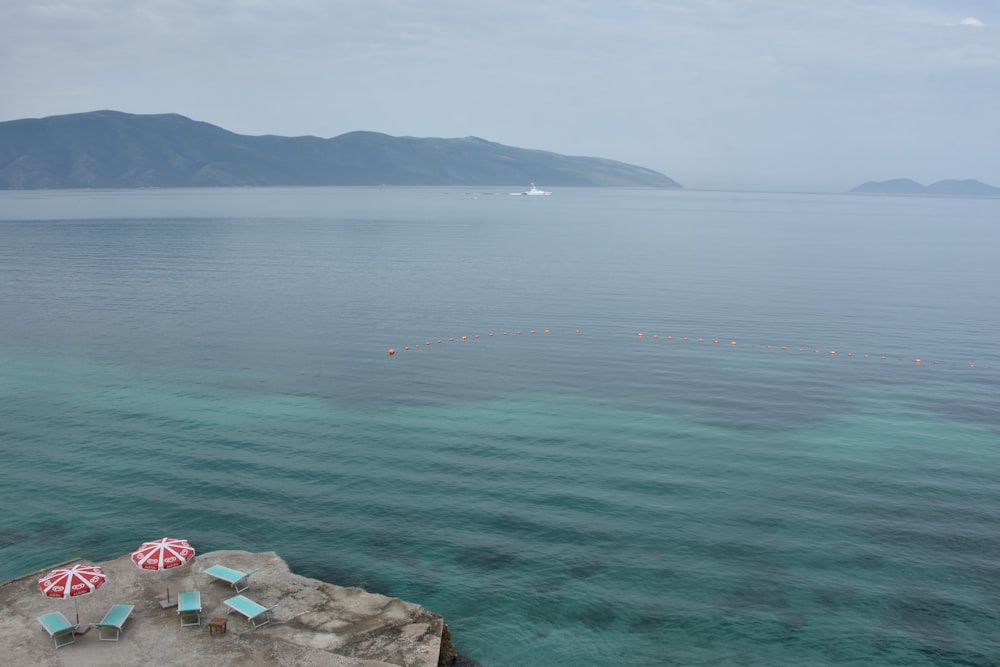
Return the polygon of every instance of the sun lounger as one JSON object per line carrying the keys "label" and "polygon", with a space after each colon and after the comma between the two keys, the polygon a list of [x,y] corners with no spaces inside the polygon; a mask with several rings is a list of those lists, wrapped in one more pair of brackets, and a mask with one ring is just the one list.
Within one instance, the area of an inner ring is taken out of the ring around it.
{"label": "sun lounger", "polygon": [[[112,607],[100,622],[94,623],[94,626],[99,629],[99,639],[107,641],[118,641],[124,624],[134,609],[134,605],[120,604]],[[114,637],[110,636],[110,630],[114,630]],[[108,637],[104,632],[108,630]]]}
{"label": "sun lounger", "polygon": [[200,625],[200,615],[202,610],[200,592],[198,591],[180,593],[177,597],[178,602],[177,611],[180,617],[182,626]]}
{"label": "sun lounger", "polygon": [[57,649],[63,646],[75,643],[75,632],[79,626],[70,622],[61,612],[54,612],[38,617],[38,620],[53,640],[54,644]]}
{"label": "sun lounger", "polygon": [[[265,607],[249,599],[242,595],[239,595],[232,598],[225,600],[224,604],[246,617],[251,626],[255,629],[269,623],[271,619],[269,613],[276,605],[269,607]],[[257,622],[257,619],[264,617],[262,622]]]}
{"label": "sun lounger", "polygon": [[210,576],[221,580],[231,584],[238,594],[250,587],[248,577],[256,571],[256,569],[246,573],[217,564],[207,568],[204,572]]}

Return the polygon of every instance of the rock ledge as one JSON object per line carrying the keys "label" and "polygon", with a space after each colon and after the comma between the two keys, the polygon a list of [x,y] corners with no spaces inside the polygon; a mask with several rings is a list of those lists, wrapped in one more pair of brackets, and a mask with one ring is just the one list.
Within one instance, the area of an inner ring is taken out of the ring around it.
{"label": "rock ledge", "polygon": [[[99,641],[96,628],[76,637],[76,643],[57,650],[36,617],[52,611],[60,611],[73,621],[74,601],[41,597],[36,582],[52,567],[0,584],[0,647],[6,664],[71,665],[155,664],[274,665],[310,667],[437,667],[454,661],[454,650],[443,618],[415,604],[354,588],[346,588],[295,574],[275,552],[216,551],[196,556],[193,562],[175,570],[152,572],[139,570],[127,555],[100,564],[108,575],[108,582],[94,593],[77,599],[81,624],[96,623],[113,604],[135,604],[135,609],[123,629],[119,642]],[[203,573],[206,568],[218,563],[246,572],[254,570],[245,596],[265,606],[275,606],[270,624],[254,630],[242,616],[230,611],[223,601],[237,594],[232,587]],[[160,606],[168,591],[174,601],[178,591],[200,590],[203,609],[200,627],[181,627],[175,607]],[[213,617],[227,617],[227,633],[210,635],[206,624]]]}

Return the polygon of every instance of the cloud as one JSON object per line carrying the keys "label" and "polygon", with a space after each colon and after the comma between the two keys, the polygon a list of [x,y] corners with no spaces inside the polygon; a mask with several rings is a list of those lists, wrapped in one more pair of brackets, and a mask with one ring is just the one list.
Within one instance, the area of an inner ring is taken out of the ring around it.
{"label": "cloud", "polygon": [[[791,3],[786,0],[537,0],[524,3],[471,3],[466,0],[283,0],[3,0],[0,4],[0,121],[108,108],[134,113],[180,113],[239,133],[332,136],[358,129],[413,136],[477,136],[511,145],[616,159],[658,169],[692,187],[733,184],[735,178],[757,178],[785,186],[793,177],[824,186],[840,171],[844,189],[858,180],[851,162],[885,155],[886,172],[904,172],[927,150],[938,179],[957,171],[1000,184],[995,157],[1000,147],[993,111],[1000,103],[1000,43],[989,33],[1000,20],[997,0],[963,0],[963,21],[950,0],[842,0],[837,3]],[[962,169],[944,164],[946,156]]]}

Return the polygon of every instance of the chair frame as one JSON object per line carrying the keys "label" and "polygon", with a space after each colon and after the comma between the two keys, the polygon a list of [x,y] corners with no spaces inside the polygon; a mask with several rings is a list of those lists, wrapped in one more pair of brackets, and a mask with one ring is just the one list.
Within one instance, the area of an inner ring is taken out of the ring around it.
{"label": "chair frame", "polygon": [[[258,570],[255,569],[245,573],[225,566],[220,564],[216,564],[206,569],[204,573],[214,578],[230,584],[238,594],[250,587],[249,577]],[[244,586],[240,587],[240,582],[245,582]]]}
{"label": "chair frame", "polygon": [[[177,597],[178,602],[177,609],[182,627],[200,625],[200,619],[202,611],[201,597],[199,591],[189,591],[187,592],[179,593]],[[188,621],[193,616],[194,622]]]}
{"label": "chair frame", "polygon": [[[266,607],[242,595],[238,595],[224,601],[224,604],[245,617],[254,630],[270,623],[271,621],[270,613],[277,605]],[[262,616],[266,619],[261,624],[254,620]]]}
{"label": "chair frame", "polygon": [[[119,604],[113,606],[106,614],[101,621],[93,624],[99,631],[99,639],[105,641],[118,641],[123,627],[134,609],[136,605]],[[105,630],[112,630],[116,631],[114,637],[105,636]]]}
{"label": "chair frame", "polygon": [[[75,633],[79,628],[79,624],[71,623],[62,612],[52,612],[41,616],[40,615],[37,619],[52,639],[56,649],[75,643]],[[66,636],[70,640],[61,642],[58,640]],[[55,624],[57,621],[61,623],[57,627]]]}

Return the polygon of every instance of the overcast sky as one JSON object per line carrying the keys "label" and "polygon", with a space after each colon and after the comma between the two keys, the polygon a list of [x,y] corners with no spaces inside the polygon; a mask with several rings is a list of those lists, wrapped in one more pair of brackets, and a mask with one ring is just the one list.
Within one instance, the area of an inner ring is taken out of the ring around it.
{"label": "overcast sky", "polygon": [[514,146],[614,159],[659,170],[689,188],[841,191],[868,180],[908,177],[926,184],[943,178],[974,178],[1000,187],[1000,3],[995,0],[554,0],[505,1],[451,0],[4,0],[0,5],[0,121],[108,109],[140,114],[174,112],[243,134],[334,136],[357,129],[420,137],[476,136]]}

